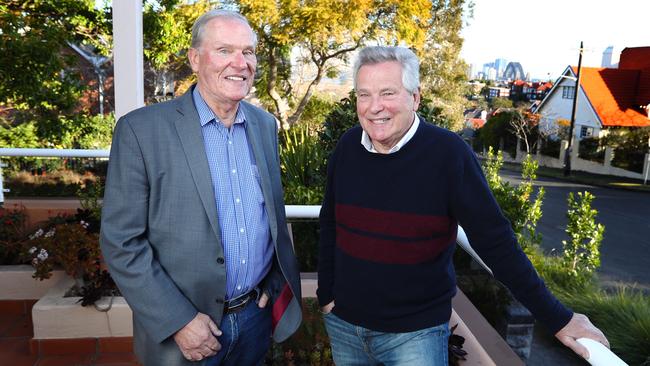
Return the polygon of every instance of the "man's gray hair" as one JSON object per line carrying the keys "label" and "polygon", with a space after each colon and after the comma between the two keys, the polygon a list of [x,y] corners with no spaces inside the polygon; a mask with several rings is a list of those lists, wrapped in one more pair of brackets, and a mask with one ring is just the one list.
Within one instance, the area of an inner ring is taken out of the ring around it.
{"label": "man's gray hair", "polygon": [[191,47],[197,49],[200,47],[204,30],[207,23],[216,18],[234,19],[243,22],[250,28],[253,35],[253,42],[256,47],[257,45],[257,36],[250,25],[247,19],[239,13],[234,11],[222,9],[212,9],[199,17],[192,26],[192,34]]}
{"label": "man's gray hair", "polygon": [[357,80],[359,69],[365,65],[371,65],[386,62],[396,61],[400,63],[402,71],[402,83],[404,87],[409,93],[413,93],[417,91],[420,85],[419,72],[419,60],[415,53],[409,49],[404,47],[372,46],[363,48],[359,53],[353,69],[353,73],[355,90],[357,89]]}

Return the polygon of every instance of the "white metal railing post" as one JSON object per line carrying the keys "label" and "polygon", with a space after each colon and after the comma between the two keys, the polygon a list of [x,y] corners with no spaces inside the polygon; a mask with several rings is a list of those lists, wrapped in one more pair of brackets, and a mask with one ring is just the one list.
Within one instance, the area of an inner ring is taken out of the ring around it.
{"label": "white metal railing post", "polygon": [[2,207],[4,203],[4,193],[3,180],[3,176],[2,169],[4,166],[0,158],[0,207]]}

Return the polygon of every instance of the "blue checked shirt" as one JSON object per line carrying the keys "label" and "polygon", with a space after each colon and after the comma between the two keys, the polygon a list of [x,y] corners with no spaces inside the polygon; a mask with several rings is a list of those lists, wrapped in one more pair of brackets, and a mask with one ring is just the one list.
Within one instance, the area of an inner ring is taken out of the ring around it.
{"label": "blue checked shirt", "polygon": [[193,94],[194,103],[199,114],[203,137],[212,180],[222,238],[226,269],[226,299],[231,299],[248,292],[260,283],[271,268],[273,249],[271,242],[270,229],[261,187],[260,176],[246,133],[246,117],[240,107],[234,122],[230,129],[226,128],[209,107],[198,91],[198,87],[194,87]]}

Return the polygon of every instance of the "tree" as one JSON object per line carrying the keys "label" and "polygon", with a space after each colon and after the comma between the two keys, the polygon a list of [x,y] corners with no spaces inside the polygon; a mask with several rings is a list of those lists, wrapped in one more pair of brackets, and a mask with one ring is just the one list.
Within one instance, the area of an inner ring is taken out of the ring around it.
{"label": "tree", "polygon": [[94,0],[46,0],[28,1],[9,0],[0,5],[0,49],[4,50],[0,54],[0,104],[3,109],[18,114],[29,111],[29,115],[18,116],[28,120],[29,116],[35,114],[51,120],[61,113],[70,113],[75,106],[83,87],[74,68],[75,58],[69,53],[63,52],[67,47],[67,42],[83,42],[99,32],[104,21],[102,13],[94,10]]}
{"label": "tree", "polygon": [[[300,2],[291,0],[272,1],[268,0],[241,0],[235,1],[258,35],[260,42],[258,52],[260,78],[256,85],[258,96],[287,127],[299,120],[315,88],[325,76],[334,77],[340,70],[336,62],[347,62],[351,53],[371,40],[386,44],[397,44],[400,40],[416,47],[423,45],[430,16],[431,2],[427,0],[380,0],[376,1],[362,0],[308,0]],[[305,56],[298,58],[299,63],[313,67],[314,73],[303,91],[297,92],[295,86],[290,83],[290,52],[296,47],[303,51]]]}
{"label": "tree", "polygon": [[144,55],[148,78],[147,83],[149,91],[148,99],[155,99],[160,91],[156,90],[156,86],[165,85],[173,80],[178,81],[175,92],[182,93],[195,81],[187,60],[187,50],[191,45],[191,28],[196,19],[210,8],[210,0],[201,0],[190,4],[179,0],[167,0],[149,1],[145,0],[143,12],[143,29]]}
{"label": "tree", "polygon": [[449,1],[433,0],[431,6],[431,16],[426,35],[426,41],[420,53],[423,95],[430,99],[429,110],[437,110],[438,117],[433,119],[445,123],[438,123],[451,130],[458,131],[463,127],[464,120],[463,115],[467,102],[465,96],[468,92],[466,83],[467,79],[465,71],[467,66],[460,56],[463,40],[460,35],[463,24],[463,14],[466,9],[472,14],[473,2],[464,0],[453,0]]}
{"label": "tree", "polygon": [[36,135],[54,146],[66,146],[74,138],[67,129],[83,124],[87,111],[80,109],[78,102],[86,86],[82,81],[77,64],[78,59],[69,48],[68,43],[84,43],[99,45],[107,31],[107,23],[103,12],[94,8],[94,0],[42,0],[28,1],[8,0],[0,5],[0,62],[0,109],[8,119],[11,128],[30,121],[34,124]]}
{"label": "tree", "polygon": [[525,144],[527,154],[531,154],[531,150],[534,150],[538,142],[539,132],[539,125],[540,115],[535,113],[530,112],[523,110],[517,109],[512,111],[510,122],[510,129],[515,136]]}

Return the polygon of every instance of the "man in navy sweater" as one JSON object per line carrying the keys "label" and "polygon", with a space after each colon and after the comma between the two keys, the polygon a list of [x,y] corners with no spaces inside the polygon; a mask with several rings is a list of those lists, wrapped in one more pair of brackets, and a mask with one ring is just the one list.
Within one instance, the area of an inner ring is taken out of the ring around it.
{"label": "man in navy sweater", "polygon": [[451,300],[456,291],[455,276],[452,261],[458,223],[463,226],[473,247],[492,270],[497,279],[503,282],[522,303],[566,345],[585,358],[589,352],[575,340],[582,337],[592,338],[608,346],[607,338],[584,315],[571,312],[550,293],[519,246],[510,225],[493,198],[478,162],[466,143],[453,133],[424,122],[415,113],[419,104],[419,61],[412,51],[399,47],[369,47],[361,50],[353,71],[360,125],[343,134],[329,162],[326,192],[320,215],[321,234],[320,243],[318,297],[331,341],[334,360],[338,365],[447,365],[448,322],[451,314]]}

